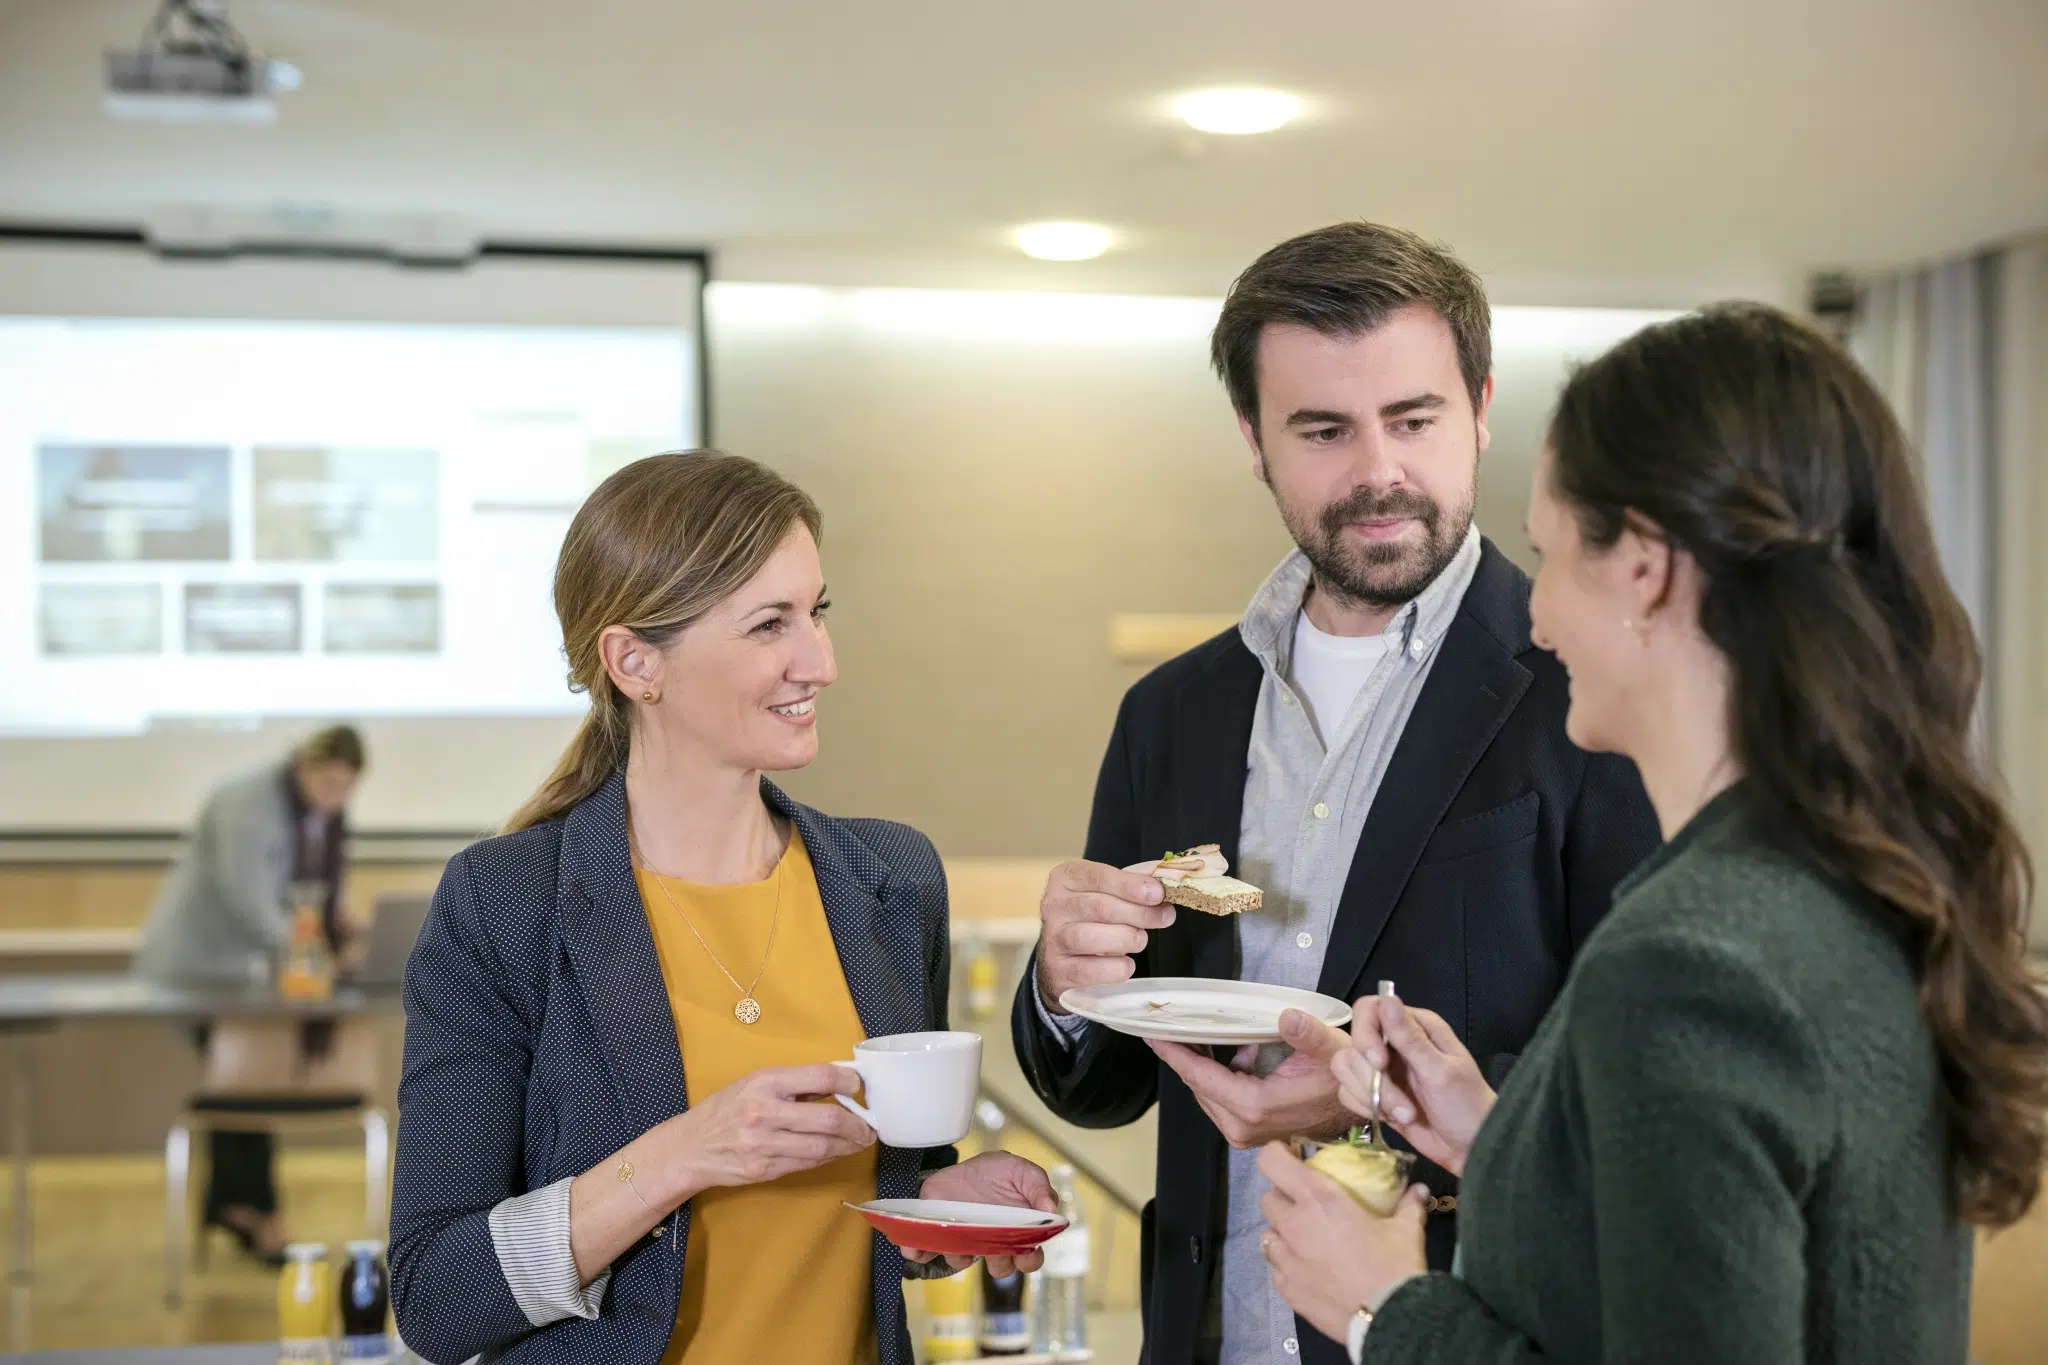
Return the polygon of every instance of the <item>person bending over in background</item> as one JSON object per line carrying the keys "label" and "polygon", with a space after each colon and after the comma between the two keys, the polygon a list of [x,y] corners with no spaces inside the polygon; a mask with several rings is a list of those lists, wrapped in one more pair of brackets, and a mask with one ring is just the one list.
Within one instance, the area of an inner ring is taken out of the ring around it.
{"label": "person bending over in background", "polygon": [[1020,1157],[993,1152],[956,1165],[953,1149],[877,1149],[870,1128],[831,1100],[859,1083],[833,1062],[867,1037],[947,1028],[950,964],[946,875],[929,840],[900,823],[831,817],[792,801],[763,774],[804,768],[818,753],[816,701],[837,676],[819,553],[820,513],[806,494],[759,464],[713,451],[651,456],[607,478],[574,516],[558,561],[554,595],[574,687],[590,693],[590,712],[555,772],[501,836],[472,846],[449,863],[406,971],[406,1031],[391,1229],[392,1298],[402,1339],[429,1360],[456,1362],[480,1353],[526,1362],[912,1362],[900,1283],[918,1270],[841,1203],[915,1196],[1055,1209],[1046,1173]]}
{"label": "person bending over in background", "polygon": [[[346,834],[345,807],[367,764],[364,744],[356,729],[338,724],[307,736],[286,760],[231,779],[213,790],[148,917],[134,971],[147,979],[170,986],[244,986],[269,975],[284,950],[292,911],[290,888],[297,882],[322,887],[324,928],[332,951],[346,963],[366,944],[366,927],[345,913],[341,891]],[[287,1238],[277,1215],[273,1143],[268,1134],[215,1131],[210,1134],[209,1182],[203,1208],[206,1225],[226,1229],[250,1254],[279,1265]],[[300,1056],[317,1056],[332,1042],[332,1023],[311,1019],[300,1026]],[[211,1025],[196,1031],[202,1054],[212,1039]]]}
{"label": "person bending over in background", "polygon": [[1775,309],[1729,304],[1646,329],[1582,370],[1565,389],[1534,484],[1529,527],[1543,561],[1532,604],[1535,637],[1571,670],[1573,741],[1637,761],[1670,842],[1628,881],[1499,1097],[1444,1019],[1394,1002],[1361,1001],[1352,1041],[1331,1063],[1354,1107],[1365,1105],[1371,1066],[1393,1066],[1381,1099],[1418,1149],[1463,1174],[1459,1275],[1425,1274],[1420,1194],[1390,1219],[1369,1217],[1279,1146],[1267,1149],[1269,1254],[1281,1293],[1327,1333],[1347,1328],[1372,1365],[1491,1361],[1955,1365],[1967,1356],[1973,1227],[2015,1223],[2039,1195],[2048,1130],[2048,1000],[2024,964],[2028,861],[1972,741],[1982,662],[1967,617],[1944,578],[1902,430],[1876,390],[1844,350]]}

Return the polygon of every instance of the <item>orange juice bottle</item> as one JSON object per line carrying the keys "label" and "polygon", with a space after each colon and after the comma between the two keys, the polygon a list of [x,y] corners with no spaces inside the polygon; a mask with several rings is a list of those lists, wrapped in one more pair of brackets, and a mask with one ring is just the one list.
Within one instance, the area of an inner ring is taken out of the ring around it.
{"label": "orange juice bottle", "polygon": [[974,1360],[980,1356],[974,1278],[965,1273],[923,1281],[924,1301],[927,1317],[921,1359],[926,1363]]}
{"label": "orange juice bottle", "polygon": [[280,1365],[331,1365],[333,1322],[336,1310],[333,1274],[324,1244],[296,1243],[286,1247],[286,1264],[281,1274],[278,1295],[280,1334]]}
{"label": "orange juice bottle", "polygon": [[996,1013],[1001,1004],[998,992],[998,963],[984,940],[975,944],[977,949],[968,961],[969,1009],[972,1016],[978,1019],[988,1018]]}
{"label": "orange juice bottle", "polygon": [[277,982],[278,993],[288,999],[315,1000],[328,998],[333,991],[334,965],[326,940],[322,911],[326,887],[316,883],[300,883],[293,886],[294,907],[285,960]]}

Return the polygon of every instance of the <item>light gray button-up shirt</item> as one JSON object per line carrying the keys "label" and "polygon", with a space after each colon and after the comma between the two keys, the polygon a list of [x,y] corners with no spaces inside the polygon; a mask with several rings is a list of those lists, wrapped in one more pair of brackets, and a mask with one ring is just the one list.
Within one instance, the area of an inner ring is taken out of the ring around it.
{"label": "light gray button-up shirt", "polygon": [[[1342,717],[1324,718],[1327,745],[1288,678],[1295,630],[1313,572],[1299,550],[1284,559],[1254,596],[1239,631],[1264,670],[1250,741],[1236,875],[1265,891],[1260,910],[1235,916],[1241,951],[1240,979],[1316,989],[1341,895],[1366,818],[1444,637],[1476,573],[1482,546],[1475,526],[1439,578],[1391,619],[1383,632],[1390,645]],[[1274,1288],[1259,1242],[1265,1224],[1260,1204],[1267,1185],[1256,1169],[1257,1151],[1230,1151],[1227,1173],[1228,1199],[1219,1302],[1207,1306],[1207,1316],[1221,1315],[1222,1365],[1291,1365],[1299,1353],[1294,1314]],[[1097,1024],[1046,1010],[1033,979],[1032,996],[1041,1018],[1063,1039],[1074,1041]],[[1257,1071],[1267,1074],[1287,1053],[1277,1045],[1262,1051]]]}
{"label": "light gray button-up shirt", "polygon": [[[1288,679],[1296,624],[1309,586],[1312,567],[1298,551],[1282,562],[1255,596],[1239,628],[1246,644],[1265,668],[1251,734],[1236,875],[1265,890],[1262,909],[1236,917],[1241,949],[1240,979],[1315,990],[1341,895],[1366,818],[1439,648],[1477,570],[1481,543],[1474,527],[1444,572],[1384,628],[1390,645],[1342,718],[1326,718],[1327,746]],[[1257,1151],[1230,1152],[1227,1219],[1221,1271],[1222,1365],[1289,1365],[1298,1358],[1295,1316],[1274,1288],[1258,1242],[1265,1223],[1259,1205],[1267,1186],[1256,1170]],[[1260,1057],[1261,1074],[1277,1064],[1286,1051],[1276,1046]]]}

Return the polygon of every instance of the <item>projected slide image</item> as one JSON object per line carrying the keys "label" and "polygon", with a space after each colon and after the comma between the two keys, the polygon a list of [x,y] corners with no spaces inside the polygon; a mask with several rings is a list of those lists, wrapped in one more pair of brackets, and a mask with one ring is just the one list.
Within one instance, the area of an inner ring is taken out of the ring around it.
{"label": "projected slide image", "polygon": [[298,584],[187,584],[184,589],[184,630],[185,652],[192,655],[233,655],[299,653],[302,638],[301,589]]}
{"label": "projected slide image", "polygon": [[441,647],[441,596],[438,584],[335,583],[326,586],[323,601],[323,648],[325,653],[352,655],[434,655]]}
{"label": "projected slide image", "polygon": [[253,452],[254,555],[261,561],[435,561],[439,550],[439,456],[434,450],[258,447]]}
{"label": "projected slide image", "polygon": [[162,654],[163,649],[162,590],[157,584],[44,584],[40,590],[39,613],[41,651],[46,657],[73,658]]}
{"label": "projected slide image", "polygon": [[225,447],[83,445],[51,443],[37,448],[40,559],[45,562],[226,561],[231,555],[230,451]]}
{"label": "projected slide image", "polygon": [[[571,299],[577,317],[602,316],[582,267],[536,266],[530,293],[507,294],[509,275],[472,285],[350,266],[306,266],[307,293],[281,282],[298,264],[208,266],[207,306],[231,311],[223,319],[0,314],[0,733],[149,737],[157,726],[284,717],[559,719],[583,714],[589,699],[566,689],[551,578],[570,520],[596,481],[632,459],[695,441],[697,335],[689,290],[672,317],[665,301],[620,295],[621,325],[507,325],[471,317],[545,316]],[[336,296],[350,298],[351,321],[272,317],[300,297],[317,312]],[[182,265],[139,294],[157,308],[191,297]],[[93,304],[136,284],[125,265],[96,281],[79,269]],[[372,299],[386,276],[394,309],[432,320],[375,322]]]}

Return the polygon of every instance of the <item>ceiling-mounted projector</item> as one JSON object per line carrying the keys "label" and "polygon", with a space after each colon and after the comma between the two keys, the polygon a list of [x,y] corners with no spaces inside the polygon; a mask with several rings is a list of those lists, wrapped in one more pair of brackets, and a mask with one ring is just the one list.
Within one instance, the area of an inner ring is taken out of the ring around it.
{"label": "ceiling-mounted projector", "polygon": [[134,52],[108,51],[105,55],[105,108],[116,117],[159,121],[269,123],[276,119],[275,95],[298,88],[301,73],[289,63],[263,57],[228,21],[223,0],[164,0]]}

